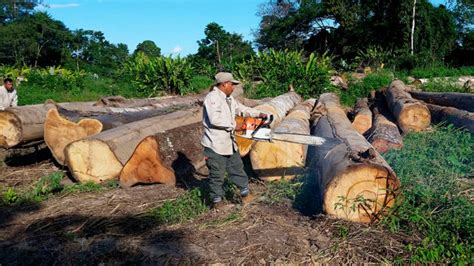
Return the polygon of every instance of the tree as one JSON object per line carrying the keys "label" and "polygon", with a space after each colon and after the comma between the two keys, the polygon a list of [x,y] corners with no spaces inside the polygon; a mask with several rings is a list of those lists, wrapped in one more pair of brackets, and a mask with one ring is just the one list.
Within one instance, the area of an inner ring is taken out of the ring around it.
{"label": "tree", "polygon": [[224,30],[222,26],[214,22],[207,25],[204,31],[205,35],[205,38],[198,41],[199,48],[197,54],[194,56],[208,63],[221,67],[226,64],[231,64],[240,62],[254,54],[250,41],[244,41],[242,35],[235,33],[230,33]]}
{"label": "tree", "polygon": [[0,24],[5,24],[14,20],[30,14],[33,12],[35,7],[43,2],[40,0],[24,0],[20,1],[14,0],[5,0],[0,2]]}
{"label": "tree", "polygon": [[146,56],[151,57],[159,57],[161,54],[161,50],[153,41],[149,40],[146,40],[139,44],[138,44],[133,54],[134,56],[138,54],[138,52],[143,52]]}

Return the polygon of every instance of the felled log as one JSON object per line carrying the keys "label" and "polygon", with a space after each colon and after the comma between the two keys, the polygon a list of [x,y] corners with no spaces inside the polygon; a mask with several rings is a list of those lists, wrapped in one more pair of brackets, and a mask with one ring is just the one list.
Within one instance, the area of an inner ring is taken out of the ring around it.
{"label": "felled log", "polygon": [[[262,180],[267,181],[279,180],[283,178],[287,180],[293,179],[296,175],[301,173],[305,164],[307,148],[307,145],[278,141],[272,142],[256,142],[250,153],[250,157],[253,170]],[[276,133],[292,133],[309,135],[310,131],[310,115],[315,103],[316,99],[310,99],[302,103],[291,109],[287,116],[272,130]]]}
{"label": "felled log", "polygon": [[150,118],[123,125],[100,133],[72,143],[67,146],[64,151],[65,155],[65,163],[69,168],[74,178],[79,181],[83,182],[90,181],[98,183],[107,180],[118,178],[123,167],[131,157],[137,146],[145,137],[165,132],[172,129],[199,122],[202,120],[202,108],[199,107]]}
{"label": "felled log", "polygon": [[397,190],[400,184],[396,175],[379,153],[367,142],[365,138],[354,129],[341,107],[337,96],[332,93],[326,93],[321,95],[316,107],[316,112],[320,114],[311,129],[311,135],[327,138],[334,138],[340,141],[331,141],[321,147],[311,147],[307,154],[311,160],[308,176],[317,180],[324,210],[328,214],[345,220],[367,223],[377,220],[384,215],[386,210],[394,204]]}
{"label": "felled log", "polygon": [[396,119],[399,126],[404,133],[411,131],[420,131],[426,129],[430,125],[431,119],[429,111],[425,104],[412,98],[409,93],[405,91],[405,86],[403,82],[399,80],[394,80],[385,92],[387,103],[389,108]]}
{"label": "felled log", "polygon": [[369,110],[368,99],[366,98],[361,98],[357,100],[357,101],[353,111],[354,117],[352,124],[358,133],[363,134],[372,127],[372,113],[370,109]]}
{"label": "felled log", "polygon": [[[272,114],[274,119],[270,126],[271,128],[276,125],[280,123],[286,115],[286,113],[296,105],[302,101],[302,97],[293,91],[291,91],[276,97],[267,102],[253,108],[261,111],[265,113]],[[253,141],[248,139],[242,138],[237,136],[236,141],[239,148],[240,155],[243,157],[249,153],[254,143]]]}
{"label": "felled log", "polygon": [[433,92],[410,91],[411,96],[416,99],[432,104],[453,107],[459,109],[465,110],[469,112],[474,112],[474,93],[459,93],[439,92],[441,93]]}
{"label": "felled log", "polygon": [[202,135],[202,122],[198,122],[191,124],[178,127],[147,137],[140,142],[137,146],[131,157],[122,169],[119,179],[122,187],[127,188],[139,183],[159,183],[175,185],[177,179],[185,179],[198,169],[205,164],[203,148],[200,142]]}
{"label": "felled log", "polygon": [[44,139],[51,151],[53,156],[59,164],[64,165],[64,148],[69,144],[73,142],[101,132],[102,130],[106,130],[117,127],[121,125],[168,113],[192,106],[193,105],[181,105],[177,104],[170,107],[164,107],[148,108],[144,110],[140,106],[138,111],[134,111],[122,113],[113,113],[105,114],[101,113],[85,112],[70,111],[60,108],[58,109],[54,108],[48,111],[44,125]]}
{"label": "felled log", "polygon": [[447,107],[436,105],[430,104],[426,104],[430,111],[432,116],[433,123],[447,122],[454,125],[455,127],[467,129],[471,134],[474,134],[474,113],[452,107]]}

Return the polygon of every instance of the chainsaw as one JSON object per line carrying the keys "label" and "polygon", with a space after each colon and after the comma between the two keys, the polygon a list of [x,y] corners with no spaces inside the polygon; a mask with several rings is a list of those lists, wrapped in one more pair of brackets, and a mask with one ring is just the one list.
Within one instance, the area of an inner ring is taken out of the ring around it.
{"label": "chainsaw", "polygon": [[239,130],[236,130],[236,136],[243,138],[250,139],[258,141],[266,141],[271,142],[275,140],[307,145],[318,146],[323,145],[327,140],[323,138],[315,136],[301,134],[287,133],[273,133],[269,126],[273,121],[273,115],[270,115],[265,118],[260,118],[246,117],[236,116],[236,128]]}

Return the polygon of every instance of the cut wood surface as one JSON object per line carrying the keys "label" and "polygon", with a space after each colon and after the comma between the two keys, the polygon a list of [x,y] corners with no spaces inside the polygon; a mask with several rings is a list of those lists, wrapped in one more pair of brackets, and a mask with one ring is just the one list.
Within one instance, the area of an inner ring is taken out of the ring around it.
{"label": "cut wood surface", "polygon": [[309,177],[317,181],[324,211],[328,214],[343,219],[365,223],[378,220],[395,201],[396,192],[399,186],[399,181],[392,169],[374,148],[368,143],[364,137],[355,130],[340,105],[338,97],[332,93],[321,94],[316,107],[316,114],[320,115],[316,120],[311,130],[312,135],[327,138],[334,138],[340,141],[328,141],[326,145],[318,147],[310,147],[308,154],[310,161]]}
{"label": "cut wood surface", "polygon": [[474,93],[462,93],[440,92],[428,92],[414,91],[410,91],[411,96],[416,99],[421,100],[427,103],[444,106],[454,107],[455,108],[465,110],[470,112],[474,112]]}
{"label": "cut wood surface", "polygon": [[[256,142],[250,153],[251,164],[253,169],[260,179],[268,181],[278,180],[284,178],[287,180],[292,179],[301,172],[305,164],[307,148],[307,145],[278,141],[272,142]],[[316,99],[309,99],[293,108],[283,120],[279,124],[274,127],[273,132],[278,133],[292,133],[309,135],[310,131],[310,114],[315,104]]]}
{"label": "cut wood surface", "polygon": [[403,82],[399,80],[394,80],[385,92],[387,103],[389,108],[396,119],[399,126],[404,133],[411,131],[420,131],[426,129],[430,124],[431,120],[430,113],[425,104],[412,98],[409,93],[405,91],[405,86]]}
{"label": "cut wood surface", "polygon": [[[276,97],[267,102],[253,108],[264,113],[270,114],[274,116],[274,120],[270,126],[271,128],[276,125],[280,123],[286,115],[287,112],[302,101],[302,97],[293,91],[291,91]],[[237,136],[236,141],[239,148],[240,155],[243,157],[249,153],[254,143],[253,141],[248,139],[242,138]]]}
{"label": "cut wood surface", "polygon": [[[59,110],[55,108],[48,111],[44,125],[44,139],[51,151],[57,162],[62,165],[64,164],[64,148],[70,143],[101,132],[102,130],[106,130],[136,121],[173,112],[179,110],[192,107],[196,105],[189,105],[185,104],[178,104],[170,106],[158,107],[151,109],[121,113],[114,113],[106,114],[102,113],[84,112],[70,111],[60,108]],[[97,124],[100,124],[100,130],[97,131]],[[87,130],[86,127],[92,127]]]}
{"label": "cut wood surface", "polygon": [[202,122],[198,122],[168,130],[146,138],[138,144],[133,154],[123,168],[120,174],[120,182],[121,186],[127,188],[139,183],[160,183],[174,185],[177,179],[185,181],[191,177],[194,172],[205,164],[202,144],[200,144],[202,136]]}
{"label": "cut wood surface", "polygon": [[447,122],[459,128],[463,128],[468,130],[472,134],[474,134],[474,113],[452,107],[448,107],[435,105],[431,104],[427,104],[432,116],[433,123]]}
{"label": "cut wood surface", "polygon": [[82,182],[87,181],[100,182],[111,179],[117,179],[123,167],[131,157],[137,146],[145,137],[165,132],[171,129],[202,121],[202,107],[196,108],[192,108],[142,120],[117,127],[69,144],[65,149],[65,163],[69,168],[74,178]]}
{"label": "cut wood surface", "polygon": [[357,131],[361,134],[363,134],[369,130],[372,126],[372,113],[370,109],[369,110],[368,99],[366,98],[361,98],[357,100],[357,101],[353,111],[354,117],[352,124]]}

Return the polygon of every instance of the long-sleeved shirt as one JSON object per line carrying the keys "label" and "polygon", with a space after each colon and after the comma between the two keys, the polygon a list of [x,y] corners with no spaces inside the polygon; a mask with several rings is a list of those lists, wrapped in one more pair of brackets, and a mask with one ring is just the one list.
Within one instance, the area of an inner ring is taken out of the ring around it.
{"label": "long-sleeved shirt", "polygon": [[250,116],[255,117],[259,115],[260,111],[253,109],[241,104],[231,96],[227,97],[224,92],[223,92],[216,87],[214,87],[212,91],[207,95],[204,101],[203,123],[204,127],[204,132],[201,144],[206,147],[221,155],[232,155],[238,148],[234,138],[234,130],[236,126],[235,119],[236,114],[243,116]]}
{"label": "long-sleeved shirt", "polygon": [[15,89],[11,90],[13,91],[8,91],[3,85],[1,86],[0,87],[0,110],[3,110],[9,107],[13,107],[17,106],[18,99],[17,98],[17,93]]}

